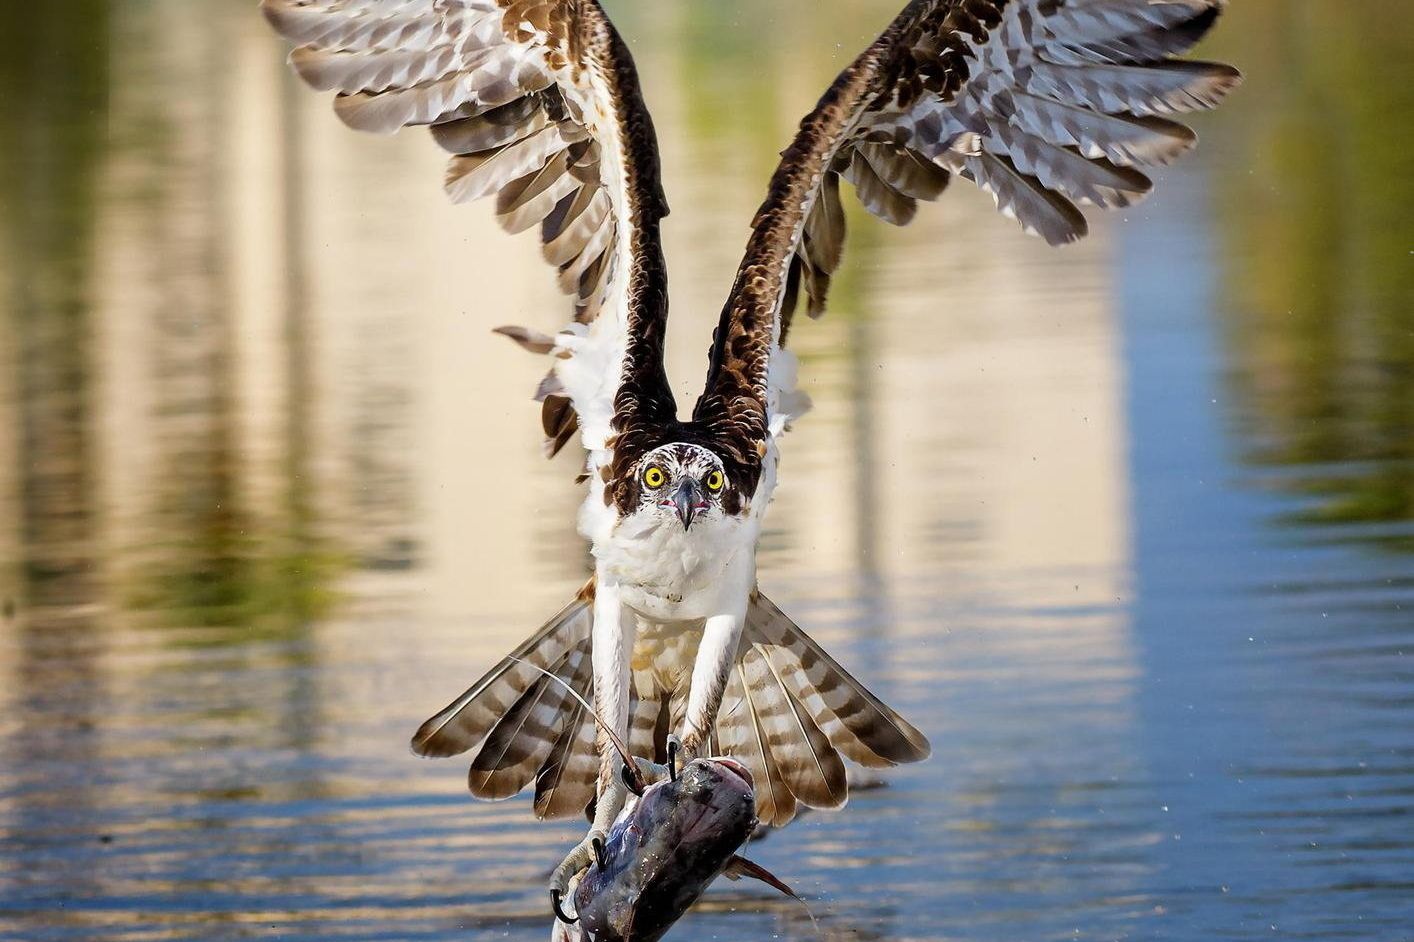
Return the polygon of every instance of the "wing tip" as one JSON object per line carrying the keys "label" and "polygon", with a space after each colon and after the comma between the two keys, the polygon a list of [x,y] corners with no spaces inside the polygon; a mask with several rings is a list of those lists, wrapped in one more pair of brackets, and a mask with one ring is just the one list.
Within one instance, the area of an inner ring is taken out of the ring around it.
{"label": "wing tip", "polygon": [[473,797],[483,801],[496,802],[504,801],[514,797],[522,791],[528,783],[517,783],[499,772],[505,770],[482,770],[473,766],[468,772],[468,788]]}
{"label": "wing tip", "polygon": [[289,8],[289,0],[260,0],[259,9],[266,22],[282,37],[291,38],[292,34],[291,26],[292,26]]}
{"label": "wing tip", "polygon": [[421,758],[449,758],[466,752],[469,747],[455,745],[441,735],[444,722],[444,714],[440,713],[422,724],[414,734],[409,743],[411,753]]}
{"label": "wing tip", "polygon": [[1219,62],[1203,62],[1202,65],[1206,67],[1206,75],[1213,83],[1211,88],[1212,102],[1206,106],[1210,108],[1216,107],[1229,94],[1242,85],[1245,80],[1245,75],[1241,70],[1231,64]]}
{"label": "wing tip", "polygon": [[341,93],[334,98],[333,111],[348,128],[363,132],[390,135],[401,129],[407,122],[397,110],[383,102],[380,95],[365,92]]}
{"label": "wing tip", "polygon": [[900,764],[910,764],[924,761],[931,757],[932,753],[931,741],[920,731],[901,717],[897,721],[905,731],[905,737],[915,751],[903,758]]}

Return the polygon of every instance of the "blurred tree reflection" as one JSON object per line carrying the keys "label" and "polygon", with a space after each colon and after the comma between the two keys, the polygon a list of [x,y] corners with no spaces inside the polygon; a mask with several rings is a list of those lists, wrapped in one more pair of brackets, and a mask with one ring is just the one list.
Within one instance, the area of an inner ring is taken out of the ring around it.
{"label": "blurred tree reflection", "polygon": [[63,4],[0,4],[0,35],[8,40],[0,65],[0,151],[0,235],[9,276],[3,328],[14,341],[13,386],[18,454],[4,458],[16,462],[20,494],[19,569],[21,604],[49,609],[92,602],[96,581],[94,549],[95,502],[89,357],[90,312],[89,296],[97,181],[102,159],[108,93],[107,4],[104,0],[78,0]]}
{"label": "blurred tree reflection", "polygon": [[[1400,522],[1414,519],[1414,263],[1414,155],[1407,126],[1414,109],[1414,4],[1361,2],[1340,9],[1288,0],[1247,0],[1233,6],[1216,55],[1228,54],[1244,68],[1250,83],[1219,117],[1225,144],[1235,147],[1220,185],[1228,255],[1229,335],[1235,384],[1250,420],[1248,459],[1257,465],[1316,465],[1290,486],[1314,499],[1297,522],[1336,523]],[[1398,531],[1379,539],[1386,545],[1414,551],[1414,536]]]}
{"label": "blurred tree reflection", "polygon": [[[233,365],[237,353],[231,311],[228,181],[232,71],[219,50],[225,29],[251,15],[247,4],[150,3],[115,6],[103,0],[67,0],[63,3],[0,3],[0,141],[0,262],[6,274],[0,315],[13,361],[3,394],[16,454],[0,456],[13,464],[17,521],[16,559],[0,561],[18,574],[14,600],[32,625],[94,603],[126,604],[176,624],[272,629],[304,624],[329,606],[329,583],[343,562],[319,534],[310,498],[306,316],[297,252],[288,252],[285,316],[288,360],[275,365],[270,380],[288,387],[287,439],[275,471],[275,500],[253,502],[246,484],[254,463],[242,444]],[[109,376],[117,324],[143,338],[140,366],[126,374],[150,406],[135,427],[122,425],[119,434],[153,455],[137,500],[145,505],[136,531],[122,525],[139,507],[102,507],[105,450],[99,430],[115,428]],[[294,174],[296,138],[286,135],[269,143],[286,149],[285,173]],[[158,76],[180,75],[184,95],[175,97]],[[94,283],[99,259],[115,258],[103,284]],[[280,99],[247,103],[279,111]],[[289,242],[299,221],[286,225]]]}
{"label": "blurred tree reflection", "polygon": [[[91,367],[93,255],[109,91],[108,4],[103,0],[75,0],[65,3],[0,3],[0,143],[0,326],[11,361],[1,363],[0,420],[15,425],[4,438],[14,444],[14,454],[0,453],[16,486],[13,559],[0,559],[8,577],[0,586],[4,609],[1,630],[16,613],[21,618],[4,658],[13,662],[14,689],[5,690],[11,711],[18,706],[19,726],[10,719],[0,738],[0,767],[20,774],[60,759],[86,761],[103,752],[103,736],[97,731],[109,708],[107,680],[101,669],[94,604],[101,594],[97,450],[93,427],[97,392]],[[16,788],[12,777],[7,783],[13,814],[6,823],[22,831],[48,820],[47,790]],[[88,778],[66,792],[66,811],[80,822],[108,797]],[[78,895],[93,888],[95,877],[84,873],[70,890]],[[32,729],[23,723],[28,709],[46,717]]]}
{"label": "blurred tree reflection", "polygon": [[[114,154],[129,167],[138,184],[116,198],[128,201],[147,274],[157,290],[154,304],[122,314],[140,320],[152,342],[145,368],[155,407],[148,419],[157,464],[143,545],[134,550],[125,602],[176,626],[232,628],[233,632],[203,635],[205,641],[237,641],[301,629],[327,609],[333,597],[329,585],[343,562],[319,534],[309,490],[311,384],[302,253],[297,246],[301,192],[297,175],[299,143],[280,83],[266,96],[245,95],[244,107],[271,112],[279,119],[279,132],[260,145],[280,149],[286,212],[280,258],[284,260],[282,359],[260,364],[268,382],[285,392],[284,436],[272,468],[253,460],[242,437],[242,402],[237,380],[240,324],[234,314],[235,282],[245,274],[234,263],[231,190],[243,195],[257,184],[229,164],[225,156],[247,142],[235,140],[229,109],[237,79],[219,47],[250,11],[245,5],[203,4],[201,10],[173,3],[131,11],[132,23],[121,51],[129,72],[172,76],[186,94],[174,101],[169,84],[137,86],[123,96],[119,127],[140,130],[114,140]],[[253,496],[251,479],[272,480],[270,500]]]}

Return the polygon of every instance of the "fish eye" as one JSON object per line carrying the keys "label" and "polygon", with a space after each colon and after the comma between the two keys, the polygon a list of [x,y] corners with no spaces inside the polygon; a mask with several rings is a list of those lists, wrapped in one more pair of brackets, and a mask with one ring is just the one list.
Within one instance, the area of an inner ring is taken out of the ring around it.
{"label": "fish eye", "polygon": [[721,490],[724,485],[724,476],[720,470],[714,470],[705,478],[705,485],[710,492],[715,493]]}
{"label": "fish eye", "polygon": [[665,483],[666,477],[662,469],[655,465],[650,465],[644,472],[642,476],[643,483],[648,487],[655,489],[660,487]]}

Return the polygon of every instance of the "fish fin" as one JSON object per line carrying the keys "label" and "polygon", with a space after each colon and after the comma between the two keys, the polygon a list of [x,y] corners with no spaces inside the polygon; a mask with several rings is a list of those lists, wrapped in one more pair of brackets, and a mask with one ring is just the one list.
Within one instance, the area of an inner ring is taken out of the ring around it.
{"label": "fish fin", "polygon": [[733,855],[729,860],[726,868],[722,874],[729,879],[735,881],[745,878],[755,879],[768,885],[785,895],[797,900],[802,898],[787,884],[761,865],[739,855]]}
{"label": "fish fin", "polygon": [[742,647],[758,645],[769,653],[769,662],[783,686],[842,755],[867,767],[878,768],[920,761],[928,757],[932,749],[924,735],[872,694],[763,594],[755,593],[748,609]]}
{"label": "fish fin", "polygon": [[819,925],[807,902],[787,884],[764,867],[739,855],[733,855],[729,860],[723,875],[734,881],[744,878],[751,878],[764,883],[800,904],[819,933]]}

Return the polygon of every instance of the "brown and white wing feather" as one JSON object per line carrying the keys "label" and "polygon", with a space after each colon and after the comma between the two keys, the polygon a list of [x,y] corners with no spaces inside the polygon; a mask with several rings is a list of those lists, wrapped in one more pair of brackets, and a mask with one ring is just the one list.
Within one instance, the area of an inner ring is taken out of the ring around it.
{"label": "brown and white wing feather", "polygon": [[412,747],[416,754],[428,757],[447,757],[457,755],[483,744],[497,729],[503,738],[511,731],[507,723],[513,714],[521,713],[517,732],[555,740],[558,733],[556,722],[541,708],[543,700],[534,699],[542,689],[563,690],[563,686],[548,679],[543,671],[566,677],[577,677],[582,668],[580,652],[588,652],[592,625],[592,588],[587,586],[584,592],[438,714],[426,721],[413,736]]}
{"label": "brown and white wing feather", "polygon": [[429,126],[436,142],[451,154],[444,187],[456,202],[495,196],[497,219],[511,233],[539,227],[545,258],[557,268],[559,287],[574,298],[574,322],[557,336],[525,344],[523,327],[501,331],[537,351],[556,355],[556,365],[538,391],[548,452],[553,455],[579,430],[591,450],[606,446],[621,385],[632,385],[630,400],[644,410],[668,409],[672,400],[661,367],[661,321],[666,315],[665,271],[659,245],[658,222],[668,209],[661,189],[656,141],[630,55],[596,0],[262,0],[264,14],[277,31],[297,45],[290,62],[301,78],[318,90],[335,92],[334,110],[352,128],[387,134],[409,126]]}
{"label": "brown and white wing feather", "polygon": [[791,357],[782,351],[800,294],[813,317],[823,312],[831,275],[840,265],[845,218],[840,206],[839,179],[847,180],[870,213],[902,226],[914,216],[918,201],[936,199],[954,176],[968,179],[991,194],[1002,212],[1054,245],[1074,241],[1087,232],[1080,204],[1120,208],[1141,199],[1152,187],[1144,170],[1172,160],[1195,145],[1195,134],[1169,116],[1215,106],[1241,79],[1229,65],[1173,59],[1193,47],[1214,23],[1226,0],[913,0],[866,51],[844,70],[805,119],[771,181],[715,337],[708,382],[694,414],[745,453],[754,442],[764,457],[768,443],[800,411]]}
{"label": "brown and white wing feather", "polygon": [[[543,819],[563,818],[583,814],[595,794],[600,762],[596,747],[596,726],[593,718],[583,705],[577,702],[571,708],[565,724],[549,756],[536,776],[534,810],[537,817]],[[586,673],[578,689],[587,699],[590,695],[591,677]]]}
{"label": "brown and white wing feather", "polygon": [[868,767],[879,768],[921,761],[930,754],[930,746],[923,734],[875,696],[764,595],[757,592],[748,609],[745,639],[767,654],[775,674],[784,690],[797,701],[832,746],[846,757]]}
{"label": "brown and white wing feather", "polygon": [[752,597],[741,642],[716,723],[716,748],[748,765],[756,784],[757,812],[761,821],[778,827],[790,821],[801,807],[838,808],[848,800],[848,784],[843,757],[875,768],[920,761],[931,753],[925,737],[864,687],[806,635],[766,597],[757,593]]}

